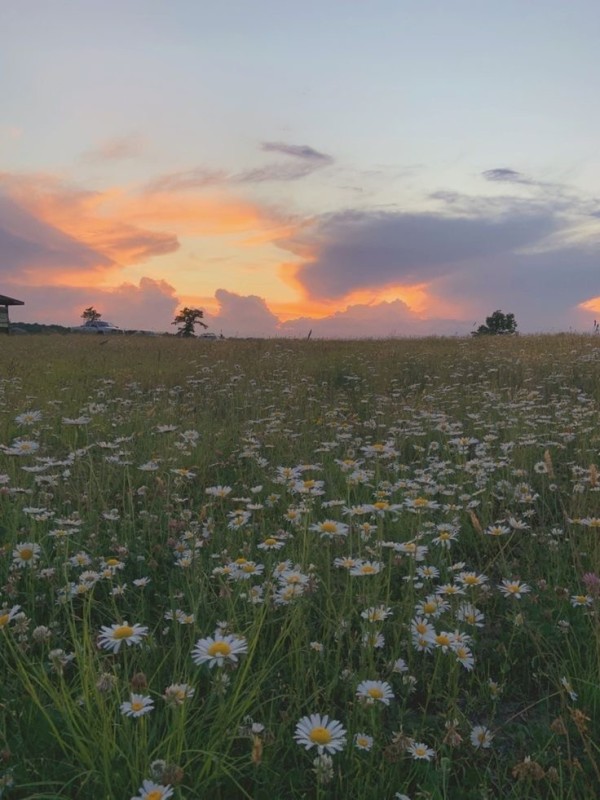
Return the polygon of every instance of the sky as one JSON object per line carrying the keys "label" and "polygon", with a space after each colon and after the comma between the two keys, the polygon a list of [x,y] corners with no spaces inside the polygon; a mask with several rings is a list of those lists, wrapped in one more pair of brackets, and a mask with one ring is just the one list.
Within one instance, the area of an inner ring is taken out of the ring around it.
{"label": "sky", "polygon": [[515,314],[521,332],[588,331],[600,314],[600,5],[596,0],[335,0],[218,0],[21,0],[0,3],[0,293],[26,302],[11,309],[11,320],[78,325],[83,309],[93,304],[105,320],[126,328],[174,331],[172,320],[182,306],[202,308],[210,330],[228,336],[374,337],[468,334],[496,309]]}

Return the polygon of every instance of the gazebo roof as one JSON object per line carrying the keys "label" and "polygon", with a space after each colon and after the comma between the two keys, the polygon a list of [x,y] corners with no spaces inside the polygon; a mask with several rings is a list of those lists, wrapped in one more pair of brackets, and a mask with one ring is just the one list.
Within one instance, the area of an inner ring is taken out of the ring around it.
{"label": "gazebo roof", "polygon": [[6,305],[4,306],[15,305],[25,305],[24,301],[16,299],[0,294],[0,305]]}

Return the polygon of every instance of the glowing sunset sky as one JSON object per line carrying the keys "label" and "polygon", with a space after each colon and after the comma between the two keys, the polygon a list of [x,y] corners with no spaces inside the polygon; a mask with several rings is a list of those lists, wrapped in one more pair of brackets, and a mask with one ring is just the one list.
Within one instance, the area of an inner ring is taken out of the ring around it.
{"label": "glowing sunset sky", "polygon": [[11,319],[76,325],[84,307],[94,304],[106,319],[122,326],[166,330],[182,304],[203,307],[211,329],[228,335],[373,336],[467,333],[496,308],[515,313],[521,331],[588,330],[600,310],[600,107],[597,101],[600,66],[600,4],[595,0],[379,0],[236,1],[222,0],[23,0],[0,3],[0,292],[26,301],[11,311]]}

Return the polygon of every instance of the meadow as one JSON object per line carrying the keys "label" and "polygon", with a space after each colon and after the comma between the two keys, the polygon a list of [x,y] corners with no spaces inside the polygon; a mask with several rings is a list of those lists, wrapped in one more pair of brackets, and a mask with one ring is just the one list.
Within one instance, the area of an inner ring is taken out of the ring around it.
{"label": "meadow", "polygon": [[202,342],[158,337],[109,339],[71,335],[9,337],[0,351],[0,798],[29,798],[288,800],[338,798],[390,800],[494,798],[576,800],[598,797],[600,784],[600,337],[574,335],[344,342],[271,340]]}

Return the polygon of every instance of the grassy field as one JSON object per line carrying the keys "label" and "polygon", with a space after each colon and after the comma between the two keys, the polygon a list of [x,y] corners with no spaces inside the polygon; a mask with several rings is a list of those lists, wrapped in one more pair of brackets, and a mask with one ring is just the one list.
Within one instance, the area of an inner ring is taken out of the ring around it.
{"label": "grassy field", "polygon": [[162,338],[9,337],[3,341],[0,362],[0,798],[266,799],[341,798],[356,800],[504,798],[596,799],[600,785],[600,338],[565,336],[344,342],[244,341],[199,342]]}

